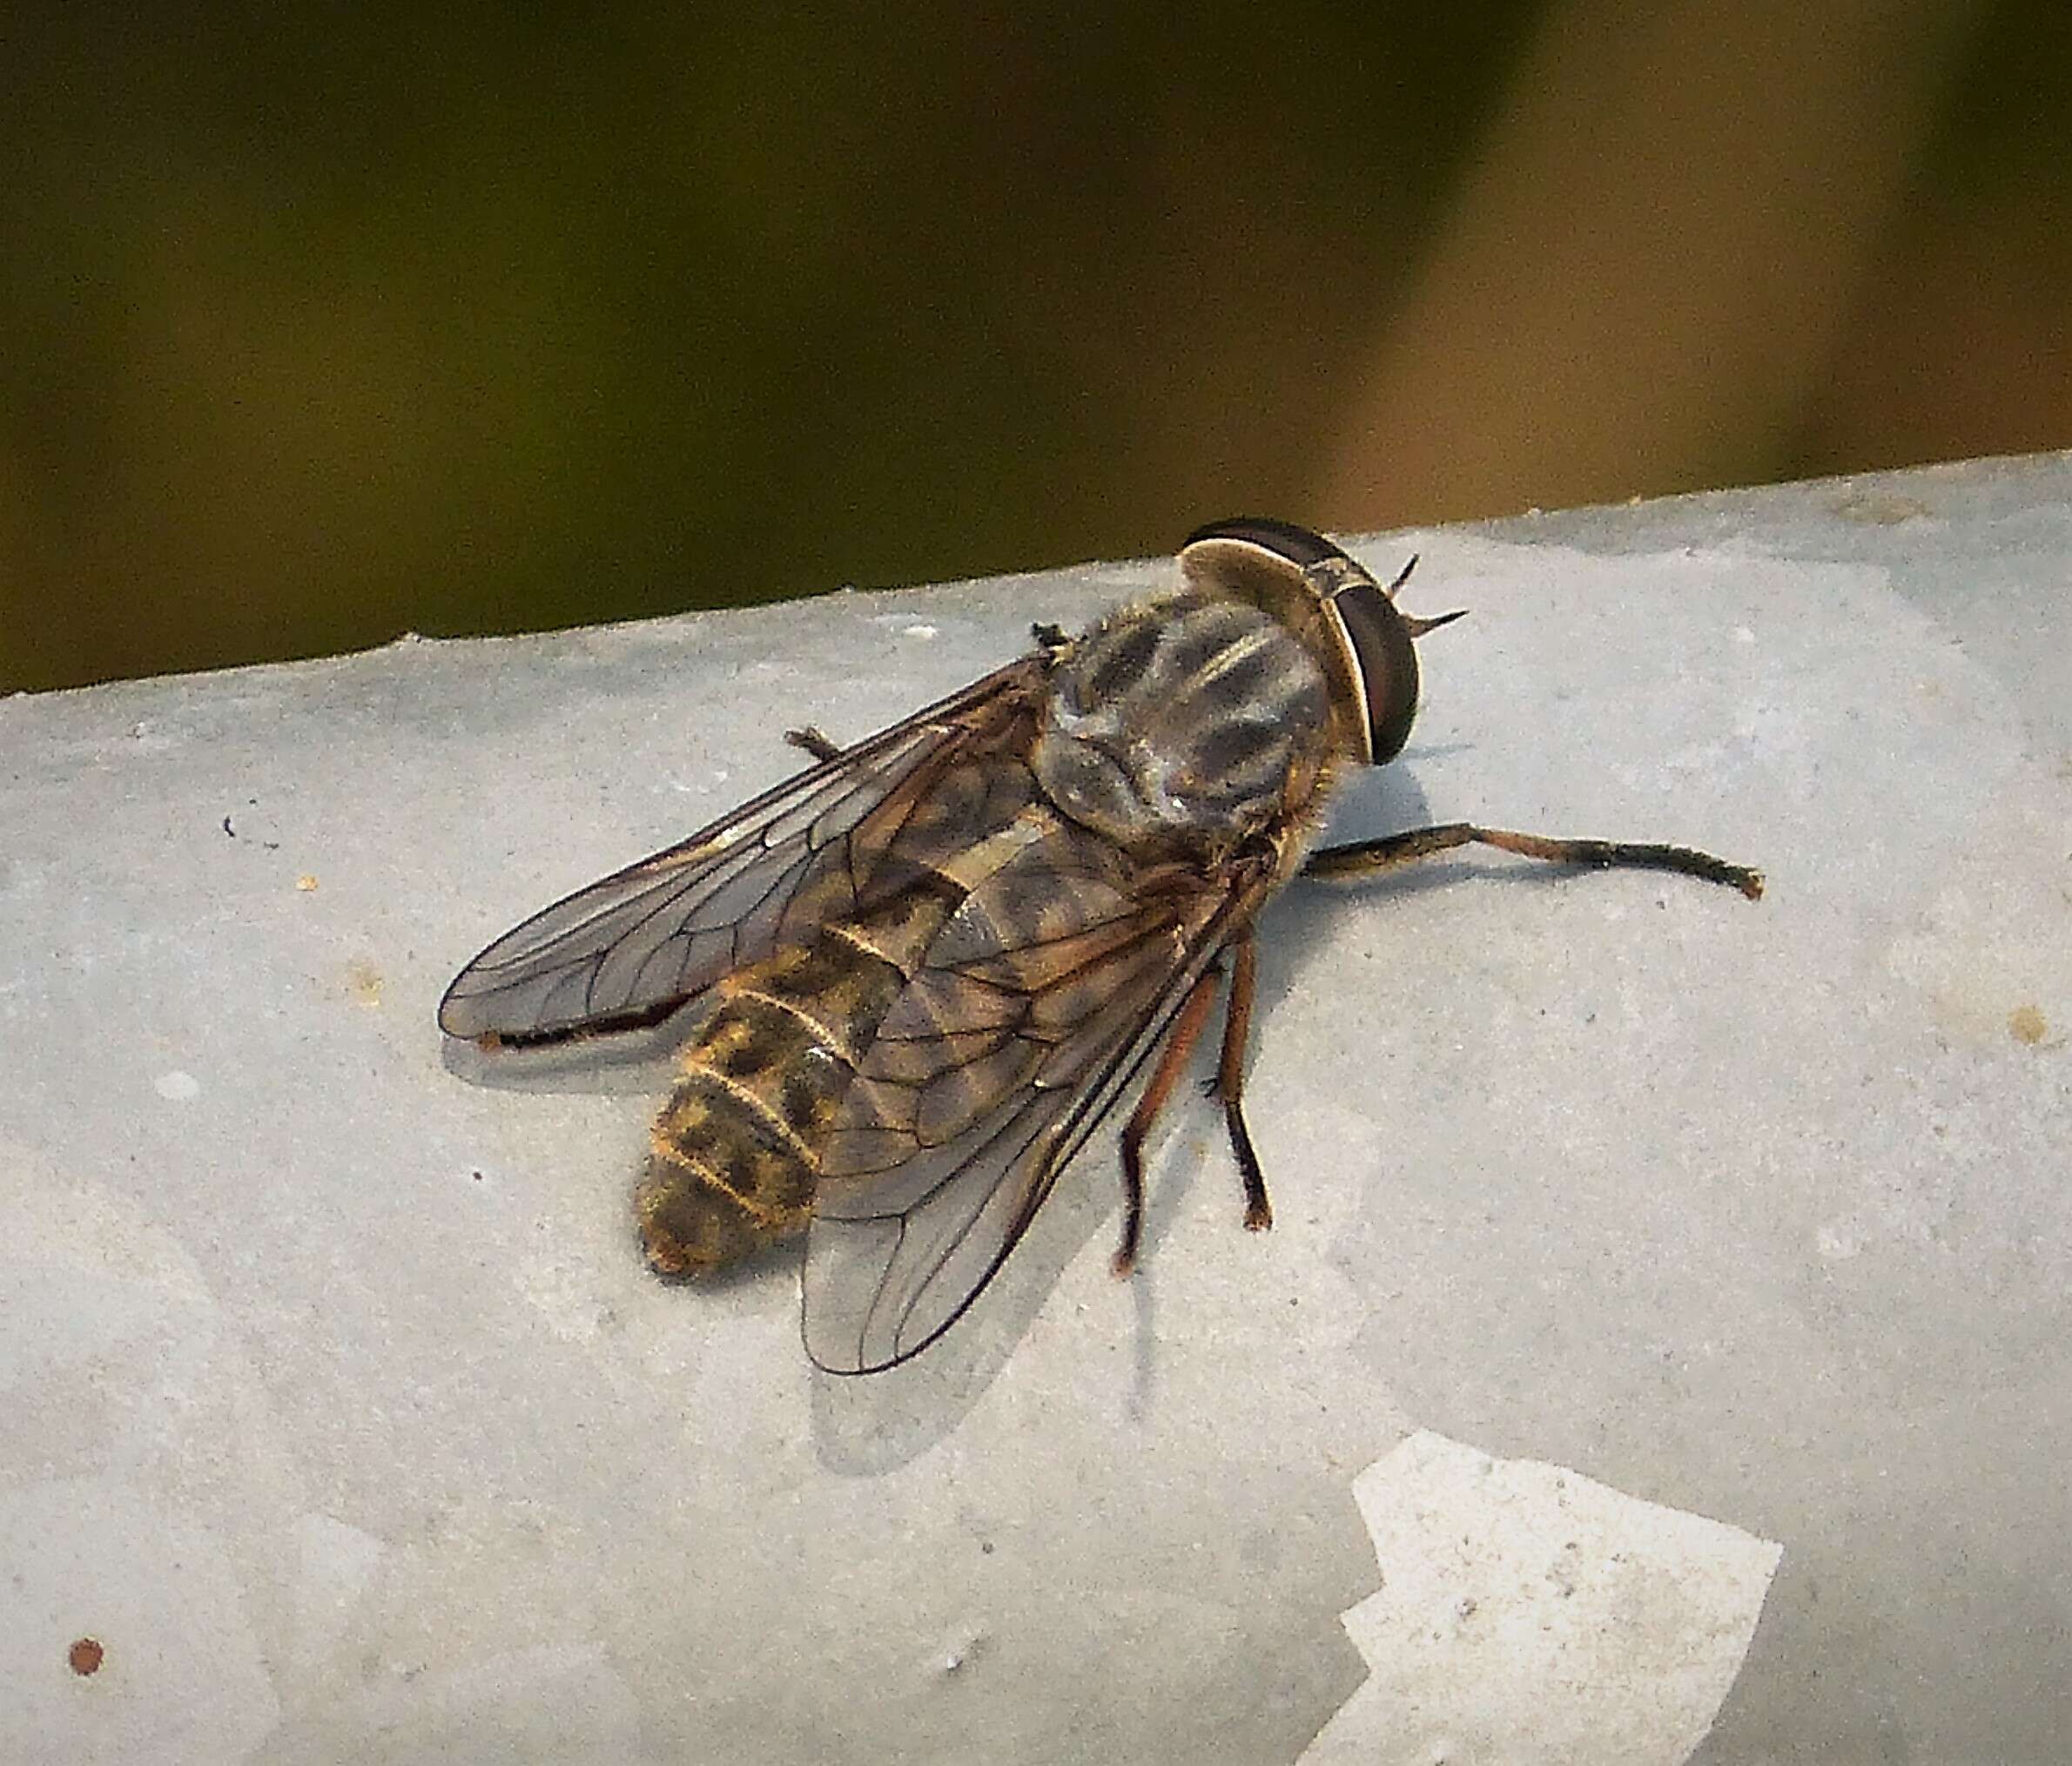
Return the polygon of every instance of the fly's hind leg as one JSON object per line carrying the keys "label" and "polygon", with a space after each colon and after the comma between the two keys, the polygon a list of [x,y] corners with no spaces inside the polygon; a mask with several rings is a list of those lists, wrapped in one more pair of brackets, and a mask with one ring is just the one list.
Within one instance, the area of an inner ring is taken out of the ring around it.
{"label": "fly's hind leg", "polygon": [[809,725],[784,731],[784,738],[789,745],[804,751],[816,760],[824,764],[835,758],[843,752],[841,746],[831,740],[816,725]]}
{"label": "fly's hind leg", "polygon": [[1348,877],[1389,868],[1471,844],[1480,844],[1534,859],[1592,868],[1632,868],[1671,872],[1736,888],[1751,900],[1760,899],[1765,886],[1761,873],[1693,849],[1673,846],[1560,839],[1455,822],[1409,831],[1382,839],[1329,848],[1313,854],[1302,869],[1305,875],[1325,878]]}
{"label": "fly's hind leg", "polygon": [[1272,1212],[1261,1169],[1242,1111],[1244,1061],[1255,985],[1255,941],[1248,929],[1234,940],[1231,985],[1226,1009],[1223,1041],[1217,1071],[1204,1089],[1209,1096],[1221,1102],[1229,1138],[1243,1184],[1246,1204],[1244,1224],[1250,1230],[1265,1230],[1272,1225]]}

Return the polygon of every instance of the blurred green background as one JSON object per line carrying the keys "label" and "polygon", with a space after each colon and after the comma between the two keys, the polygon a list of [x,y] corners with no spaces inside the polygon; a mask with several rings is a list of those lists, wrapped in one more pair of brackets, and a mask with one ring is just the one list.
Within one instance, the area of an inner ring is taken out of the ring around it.
{"label": "blurred green background", "polygon": [[1168,549],[1200,519],[1254,510],[1353,529],[2072,442],[2072,7],[1946,0],[1238,8],[1097,20],[969,7],[656,9],[605,2],[583,8],[39,9],[0,27],[0,687],[33,687],[333,650],[397,635],[528,628]]}

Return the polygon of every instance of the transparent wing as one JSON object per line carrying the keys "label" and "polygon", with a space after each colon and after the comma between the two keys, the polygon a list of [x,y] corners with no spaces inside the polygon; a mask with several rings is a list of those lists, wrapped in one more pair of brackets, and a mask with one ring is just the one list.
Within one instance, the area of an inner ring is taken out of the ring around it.
{"label": "transparent wing", "polygon": [[947,923],[878,1032],[824,1146],[804,1269],[804,1338],[810,1356],[829,1372],[878,1372],[919,1353],[957,1320],[1005,1262],[1066,1164],[1126,1091],[1159,1044],[1188,988],[1257,906],[1264,887],[1201,873],[1167,873],[1148,891],[1115,850],[1090,832],[1066,824],[980,885]]}
{"label": "transparent wing", "polygon": [[730,971],[851,911],[872,870],[944,774],[961,761],[1023,741],[1046,666],[1039,656],[1025,657],[750,800],[683,841],[590,885],[537,913],[486,947],[453,981],[440,1005],[439,1023],[448,1035],[489,1043],[536,1043],[652,1025],[685,1005]]}

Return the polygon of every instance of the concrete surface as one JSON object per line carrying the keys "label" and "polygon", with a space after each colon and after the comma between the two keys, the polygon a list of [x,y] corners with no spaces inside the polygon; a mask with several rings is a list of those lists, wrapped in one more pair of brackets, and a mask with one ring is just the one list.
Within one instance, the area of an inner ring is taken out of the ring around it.
{"label": "concrete surface", "polygon": [[[0,701],[0,1761],[481,1761],[1520,1759],[1499,1711],[1549,1711],[1535,1757],[1742,1762],[2056,1762],[2072,1729],[2072,457],[2047,456],[1540,517],[1367,542],[1376,567],[1423,552],[1406,605],[1474,613],[1426,643],[1427,704],[1403,760],[1348,792],[1343,833],[1467,817],[1554,832],[1687,841],[1766,870],[1765,902],[1670,877],[1556,873],[1491,856],[1356,887],[1297,886],[1268,912],[1250,1102],[1278,1224],[1250,1236],[1217,1121],[1190,1096],[1158,1145],[1145,1266],[1114,1282],[1115,1163],[1090,1149],[977,1316],[912,1367],[858,1382],[813,1374],[798,1345],[796,1264],[782,1257],[708,1291],[661,1286],[639,1264],[626,1201],[664,1067],[589,1060],[489,1070],[442,1051],[432,1008],[460,963],[528,912],[794,769],[777,730],[804,718],[852,738],[1019,650],[1033,618],[1073,623],[1168,575],[1139,563],[504,642],[402,643],[365,657]],[[1507,1644],[1587,1594],[1571,1651]]]}

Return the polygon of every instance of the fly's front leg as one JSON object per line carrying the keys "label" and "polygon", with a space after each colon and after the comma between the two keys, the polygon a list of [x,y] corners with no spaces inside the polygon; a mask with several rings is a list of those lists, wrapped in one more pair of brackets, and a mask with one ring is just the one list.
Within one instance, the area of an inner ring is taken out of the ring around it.
{"label": "fly's front leg", "polygon": [[1470,844],[1481,844],[1524,857],[1592,868],[1631,868],[1671,872],[1736,888],[1750,900],[1760,899],[1765,886],[1761,873],[1693,849],[1673,846],[1559,839],[1456,822],[1409,831],[1379,839],[1333,847],[1314,853],[1302,868],[1304,876],[1341,878],[1388,869]]}
{"label": "fly's front leg", "polygon": [[1222,1102],[1228,1132],[1243,1184],[1246,1204],[1244,1224],[1250,1230],[1264,1230],[1272,1225],[1272,1212],[1261,1167],[1241,1109],[1245,1055],[1255,985],[1255,940],[1249,928],[1234,941],[1231,984],[1226,1008],[1223,1041],[1217,1071],[1206,1087],[1208,1095]]}
{"label": "fly's front leg", "polygon": [[844,750],[815,725],[810,725],[784,731],[784,739],[790,745],[804,751],[816,760],[824,764],[836,758]]}
{"label": "fly's front leg", "polygon": [[1146,1194],[1142,1169],[1142,1147],[1186,1065],[1206,1026],[1220,973],[1212,967],[1198,978],[1172,1021],[1171,1037],[1121,1136],[1121,1154],[1125,1190],[1125,1211],[1122,1237],[1111,1265],[1117,1277],[1127,1277],[1133,1271],[1140,1247]]}

